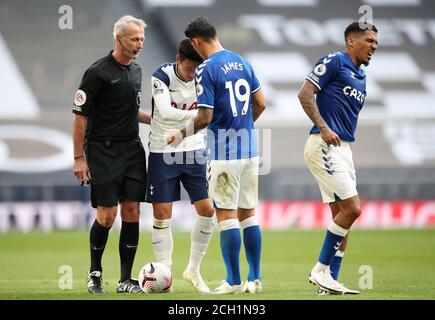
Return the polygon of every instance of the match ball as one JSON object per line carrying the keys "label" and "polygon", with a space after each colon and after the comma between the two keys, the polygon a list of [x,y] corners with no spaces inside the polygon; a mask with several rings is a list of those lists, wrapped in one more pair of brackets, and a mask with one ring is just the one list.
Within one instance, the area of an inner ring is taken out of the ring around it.
{"label": "match ball", "polygon": [[139,274],[138,279],[140,288],[146,293],[162,293],[167,291],[171,287],[172,283],[172,275],[170,270],[167,266],[162,263],[156,262],[151,262],[143,266]]}

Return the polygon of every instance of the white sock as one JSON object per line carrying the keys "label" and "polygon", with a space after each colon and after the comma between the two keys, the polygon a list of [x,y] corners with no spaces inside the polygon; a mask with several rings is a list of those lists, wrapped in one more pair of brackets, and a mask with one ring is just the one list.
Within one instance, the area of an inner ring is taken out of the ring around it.
{"label": "white sock", "polygon": [[169,219],[160,220],[153,218],[152,241],[156,262],[160,262],[171,268],[172,264],[173,240],[170,223],[172,221]]}
{"label": "white sock", "polygon": [[345,229],[337,224],[332,220],[329,224],[327,228],[328,230],[334,234],[344,237],[346,236],[349,231],[348,229]]}
{"label": "white sock", "polygon": [[201,261],[209,245],[210,241],[212,237],[214,221],[214,217],[205,217],[197,215],[192,227],[191,236],[191,243],[190,256],[189,263],[187,268],[192,272],[199,273]]}
{"label": "white sock", "polygon": [[240,222],[240,226],[242,229],[243,230],[246,228],[254,226],[259,225],[257,217],[254,215]]}
{"label": "white sock", "polygon": [[326,270],[324,269],[329,269],[329,266],[327,265],[325,265],[319,262],[317,262],[313,269],[313,270],[317,271]]}
{"label": "white sock", "polygon": [[238,220],[239,219],[226,219],[228,220],[223,220],[219,222],[219,227],[221,232],[226,230],[233,229],[240,229],[240,224]]}

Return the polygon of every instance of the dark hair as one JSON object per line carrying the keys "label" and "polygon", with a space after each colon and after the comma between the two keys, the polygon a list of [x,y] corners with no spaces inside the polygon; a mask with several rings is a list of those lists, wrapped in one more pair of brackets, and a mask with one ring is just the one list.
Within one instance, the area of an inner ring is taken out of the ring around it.
{"label": "dark hair", "polygon": [[178,49],[178,53],[181,58],[202,63],[203,62],[203,58],[197,53],[191,43],[190,39],[183,39],[179,44]]}
{"label": "dark hair", "polygon": [[378,31],[374,24],[366,23],[361,23],[361,27],[360,24],[360,22],[355,21],[346,27],[344,34],[345,41],[347,42],[349,35],[356,33],[363,33],[367,30],[371,30],[377,33]]}
{"label": "dark hair", "polygon": [[196,17],[191,21],[185,29],[185,36],[190,39],[194,38],[199,37],[205,40],[209,40],[215,38],[217,34],[216,28],[214,26],[207,18],[203,17]]}

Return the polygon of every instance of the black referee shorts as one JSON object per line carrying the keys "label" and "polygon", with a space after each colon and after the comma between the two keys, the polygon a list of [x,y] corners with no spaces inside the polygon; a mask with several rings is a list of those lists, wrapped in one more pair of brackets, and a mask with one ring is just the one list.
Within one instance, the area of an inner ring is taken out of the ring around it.
{"label": "black referee shorts", "polygon": [[116,206],[120,202],[125,200],[145,202],[147,172],[146,174],[146,158],[143,146],[139,138],[134,140],[120,141],[111,141],[87,140],[86,145],[86,156],[91,175],[91,202],[93,207],[102,206]]}

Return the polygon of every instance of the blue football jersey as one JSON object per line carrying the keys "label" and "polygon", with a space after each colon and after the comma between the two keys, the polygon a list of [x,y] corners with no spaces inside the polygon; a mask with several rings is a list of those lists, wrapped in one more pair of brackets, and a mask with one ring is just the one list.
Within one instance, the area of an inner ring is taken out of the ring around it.
{"label": "blue football jersey", "polygon": [[[320,90],[317,94],[316,99],[319,109],[320,114],[328,125],[342,140],[351,142],[355,141],[354,136],[357,124],[359,112],[363,106],[366,95],[366,78],[365,71],[355,65],[347,53],[343,52],[336,52],[328,55],[320,59],[305,79],[311,82]],[[319,133],[319,129],[315,126],[311,129],[310,133]]]}
{"label": "blue football jersey", "polygon": [[213,108],[213,117],[207,132],[207,141],[208,159],[219,160],[226,160],[248,158],[258,156],[258,148],[256,136],[254,129],[252,109],[252,95],[261,88],[261,84],[255,75],[252,66],[242,57],[228,50],[223,50],[210,55],[196,70],[195,80],[197,95],[197,107]]}

